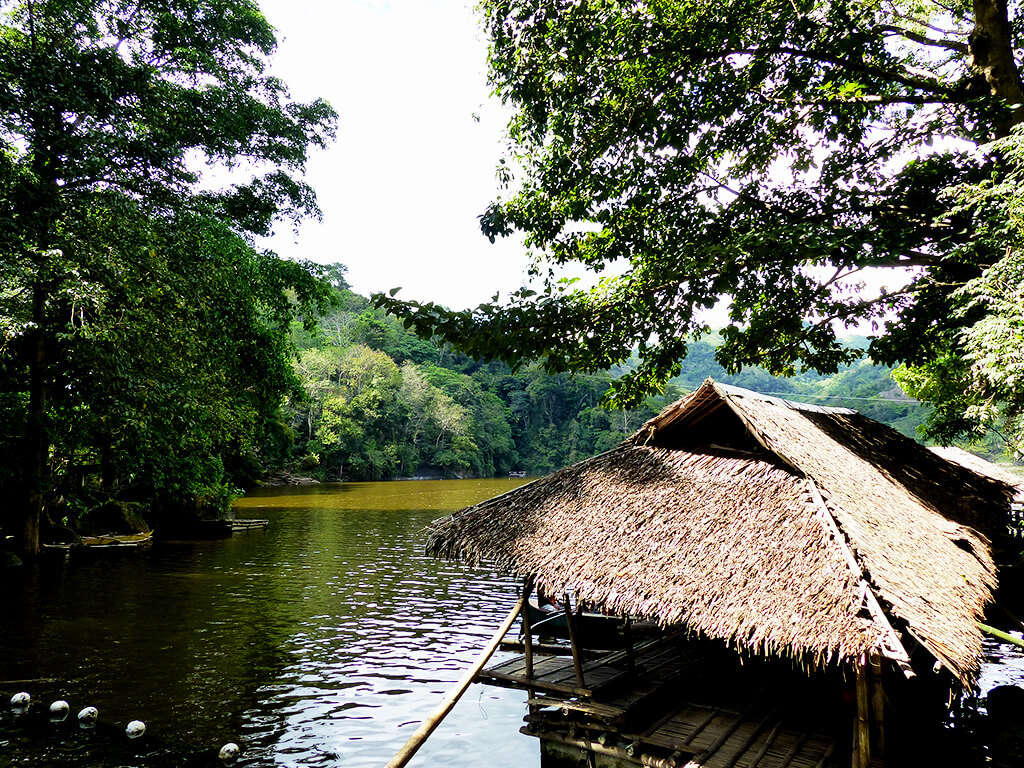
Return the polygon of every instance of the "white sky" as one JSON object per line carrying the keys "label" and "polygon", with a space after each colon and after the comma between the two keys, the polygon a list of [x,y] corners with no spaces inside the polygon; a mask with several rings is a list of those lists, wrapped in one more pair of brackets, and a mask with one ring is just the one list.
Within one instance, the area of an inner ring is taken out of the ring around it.
{"label": "white sky", "polygon": [[[317,191],[324,216],[322,223],[306,222],[297,235],[287,228],[269,242],[284,257],[346,263],[354,290],[366,294],[402,286],[401,298],[436,301],[454,308],[474,306],[500,291],[503,295],[523,284],[528,259],[518,237],[490,244],[480,232],[477,217],[498,192],[495,171],[502,148],[508,112],[490,95],[486,82],[486,41],[470,0],[259,0],[268,19],[278,30],[279,44],[272,70],[287,83],[296,99],[326,98],[340,115],[337,142],[312,157],[307,178]],[[884,270],[862,272],[865,293],[876,293],[880,285],[899,287],[908,277]],[[708,313],[708,321],[715,327],[727,322],[724,306]],[[847,332],[870,332],[866,326]]]}
{"label": "white sky", "polygon": [[281,256],[347,263],[352,287],[364,294],[403,286],[402,297],[437,301],[460,309],[517,288],[524,281],[527,258],[520,244],[509,239],[491,245],[480,232],[477,217],[498,192],[495,171],[502,148],[506,115],[486,86],[486,43],[470,0],[259,0],[268,19],[279,31],[280,45],[272,66],[298,99],[326,98],[340,115],[337,142],[311,159],[307,179],[317,191],[324,214],[323,223],[305,223],[297,237],[288,229],[270,242]]}

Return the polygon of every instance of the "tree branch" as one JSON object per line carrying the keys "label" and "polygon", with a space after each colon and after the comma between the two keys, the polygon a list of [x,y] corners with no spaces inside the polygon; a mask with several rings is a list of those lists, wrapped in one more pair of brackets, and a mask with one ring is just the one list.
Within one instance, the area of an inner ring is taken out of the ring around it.
{"label": "tree branch", "polygon": [[826,53],[799,49],[788,46],[777,46],[773,47],[758,47],[740,48],[710,53],[703,51],[692,51],[695,55],[707,58],[724,58],[735,55],[749,55],[753,56],[777,54],[807,59],[836,66],[855,72],[871,75],[917,89],[940,93],[951,93],[954,89],[939,82],[920,79],[848,59],[840,58]]}
{"label": "tree branch", "polygon": [[1007,133],[1010,127],[1024,121],[1024,88],[1015,58],[1011,26],[1009,20],[1006,0],[973,0],[975,26],[970,35],[969,44],[972,65],[983,74],[992,94],[1005,100],[1012,108],[1009,125],[1002,127]]}
{"label": "tree branch", "polygon": [[964,43],[957,41],[945,39],[933,39],[914,31],[893,25],[880,25],[879,30],[885,33],[901,36],[923,45],[937,47],[966,55],[970,52],[968,46]]}

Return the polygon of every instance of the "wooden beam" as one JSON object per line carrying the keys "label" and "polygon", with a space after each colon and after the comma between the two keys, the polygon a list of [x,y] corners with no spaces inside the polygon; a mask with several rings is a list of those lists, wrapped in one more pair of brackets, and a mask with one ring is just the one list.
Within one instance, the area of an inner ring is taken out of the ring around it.
{"label": "wooden beam", "polygon": [[[569,646],[560,644],[538,642],[535,638],[532,647],[534,657],[539,656],[568,656],[572,653]],[[501,642],[499,650],[519,654],[525,654],[525,643],[518,640],[510,640],[506,639]],[[592,652],[581,649],[581,653],[585,658],[594,654]]]}
{"label": "wooden beam", "polygon": [[781,722],[775,725],[751,760],[748,768],[756,768],[771,747],[781,727]]}
{"label": "wooden beam", "polygon": [[787,751],[783,756],[779,763],[779,768],[789,768],[790,764],[809,738],[807,733],[800,733]]}
{"label": "wooden beam", "polygon": [[[734,749],[731,757],[721,764],[721,768],[734,768],[739,760],[752,746],[761,735],[768,724],[774,718],[774,712],[767,715],[756,725],[754,729],[743,741],[740,746]],[[774,727],[777,731],[778,724]]]}
{"label": "wooden beam", "polygon": [[581,660],[576,635],[575,619],[570,606],[570,599],[567,591],[564,595],[564,607],[574,668],[578,687],[582,689],[586,688]]}
{"label": "wooden beam", "polygon": [[720,712],[720,710],[712,707],[702,720],[696,724],[696,726],[694,730],[687,739],[685,743],[686,745],[690,745],[693,741]]}
{"label": "wooden beam", "polygon": [[829,761],[832,756],[834,749],[834,744],[830,744],[824,753],[815,765],[815,768],[824,768]]}
{"label": "wooden beam", "polygon": [[710,745],[686,764],[685,768],[701,768],[746,721],[744,714],[740,713],[729,726],[720,733]]}

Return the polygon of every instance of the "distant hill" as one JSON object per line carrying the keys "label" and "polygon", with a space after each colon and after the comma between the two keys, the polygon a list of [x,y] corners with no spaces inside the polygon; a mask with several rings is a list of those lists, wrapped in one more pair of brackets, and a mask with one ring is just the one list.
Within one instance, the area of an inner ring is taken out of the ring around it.
{"label": "distant hill", "polygon": [[[711,335],[708,339],[690,344],[688,357],[683,361],[681,373],[670,382],[684,391],[692,390],[706,378],[768,394],[799,401],[851,408],[895,428],[907,436],[920,439],[917,429],[927,418],[931,408],[906,396],[891,377],[891,368],[874,364],[866,358],[844,368],[834,375],[828,376],[809,371],[788,378],[776,377],[757,367],[747,368],[737,374],[728,374],[714,358],[717,336]],[[849,346],[865,349],[869,339],[859,336],[845,340]]]}

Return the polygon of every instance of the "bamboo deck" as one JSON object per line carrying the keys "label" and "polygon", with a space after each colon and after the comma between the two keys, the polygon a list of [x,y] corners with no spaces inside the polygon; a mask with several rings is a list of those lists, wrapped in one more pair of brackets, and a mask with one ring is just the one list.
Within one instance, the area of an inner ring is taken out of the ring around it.
{"label": "bamboo deck", "polygon": [[679,637],[670,635],[636,646],[631,655],[621,650],[583,663],[584,685],[578,686],[572,659],[562,656],[535,658],[533,677],[527,679],[525,658],[517,657],[479,672],[477,680],[488,684],[530,690],[530,713],[521,732],[540,738],[544,748],[606,756],[623,764],[673,768],[821,768],[830,765],[835,746],[831,737],[795,725],[777,713],[754,703],[744,712],[717,702],[695,703],[689,698],[703,695],[685,682],[704,662],[703,657]]}
{"label": "bamboo deck", "polygon": [[578,710],[552,709],[536,709],[528,718],[522,732],[549,742],[609,756],[638,765],[686,768],[823,768],[830,765],[834,749],[833,740],[824,735],[806,732],[788,725],[772,715],[757,717],[708,705],[687,703],[643,728],[635,730],[609,730],[599,721]]}

